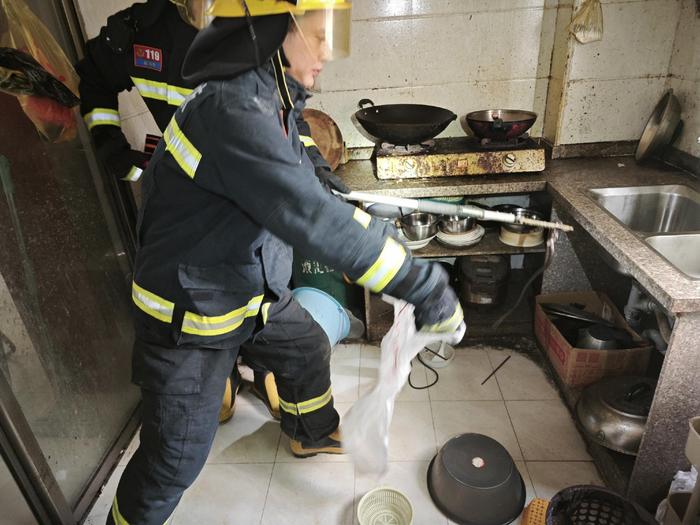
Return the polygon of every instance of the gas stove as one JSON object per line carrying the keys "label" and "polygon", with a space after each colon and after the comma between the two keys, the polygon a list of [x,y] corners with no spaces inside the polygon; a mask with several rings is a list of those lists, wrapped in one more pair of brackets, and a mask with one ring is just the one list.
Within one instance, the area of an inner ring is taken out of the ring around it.
{"label": "gas stove", "polygon": [[503,143],[476,139],[471,137],[438,138],[416,145],[399,146],[383,143],[376,146],[373,157],[376,165],[376,174],[379,179],[394,179],[457,176],[468,176],[511,173],[536,172],[544,170],[545,166],[544,147],[536,140],[526,136]]}

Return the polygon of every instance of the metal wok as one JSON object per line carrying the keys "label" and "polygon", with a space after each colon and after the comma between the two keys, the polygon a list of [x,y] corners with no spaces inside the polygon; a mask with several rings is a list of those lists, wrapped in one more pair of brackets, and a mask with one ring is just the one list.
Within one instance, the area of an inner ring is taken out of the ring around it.
{"label": "metal wok", "polygon": [[480,138],[485,138],[493,140],[508,140],[513,139],[522,135],[533,125],[537,118],[537,114],[529,111],[500,109],[492,109],[468,113],[466,116],[467,123],[476,136]]}
{"label": "metal wok", "polygon": [[[361,99],[358,104],[360,110],[355,113],[355,117],[365,131],[380,141],[397,145],[418,144],[434,137],[444,130],[458,116],[446,109],[434,106],[415,104],[393,104],[376,106],[370,99]],[[369,108],[364,106],[370,104]]]}

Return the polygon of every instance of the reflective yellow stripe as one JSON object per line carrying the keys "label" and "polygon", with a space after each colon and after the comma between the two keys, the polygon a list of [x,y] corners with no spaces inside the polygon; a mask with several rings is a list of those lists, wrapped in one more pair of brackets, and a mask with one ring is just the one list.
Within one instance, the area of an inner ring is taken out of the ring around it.
{"label": "reflective yellow stripe", "polygon": [[332,398],[331,387],[325,393],[319,396],[300,403],[293,403],[285,401],[280,397],[279,401],[281,409],[290,414],[295,415],[300,415],[312,412],[318,410],[330,402]]}
{"label": "reflective yellow stripe", "polygon": [[178,164],[189,177],[194,178],[196,170],[201,159],[202,155],[185,136],[179,127],[175,118],[173,117],[165,131],[164,138],[166,145],[166,150],[170,152]]}
{"label": "reflective yellow stripe", "polygon": [[160,297],[155,294],[144,289],[132,281],[132,298],[137,307],[146,313],[157,319],[167,323],[171,323],[174,307],[174,303],[168,301]]}
{"label": "reflective yellow stripe", "polygon": [[133,182],[138,181],[140,178],[143,172],[143,170],[133,165],[131,169],[128,173],[122,180]]}
{"label": "reflective yellow stripe", "polygon": [[118,504],[116,496],[115,496],[112,507],[112,517],[115,525],[129,525],[126,519],[120,513]]}
{"label": "reflective yellow stripe", "polygon": [[231,332],[240,327],[246,318],[256,316],[260,310],[263,297],[262,294],[251,299],[248,304],[237,309],[222,315],[209,317],[193,313],[189,311],[185,313],[182,326],[182,332],[196,335],[207,336],[215,336]]}
{"label": "reflective yellow stripe", "polygon": [[120,119],[118,111],[110,108],[96,108],[82,117],[90,130],[94,127],[100,125],[113,125],[119,127],[120,125]]}
{"label": "reflective yellow stripe", "polygon": [[454,313],[449,319],[433,325],[423,327],[423,331],[451,333],[457,330],[464,319],[463,311],[461,305],[458,303]]}
{"label": "reflective yellow stripe", "polygon": [[266,324],[268,319],[268,312],[271,305],[271,303],[267,302],[269,303],[264,303],[262,306],[261,312],[262,314],[263,324]]}
{"label": "reflective yellow stripe", "polygon": [[406,257],[406,253],[402,245],[389,236],[381,253],[375,262],[357,281],[358,284],[367,288],[376,293],[380,293],[399,271]]}
{"label": "reflective yellow stripe", "polygon": [[160,82],[136,77],[131,77],[133,83],[143,98],[147,98],[164,101],[171,105],[180,106],[185,99],[194,89],[185,88],[168,84],[164,82]]}
{"label": "reflective yellow stripe", "polygon": [[371,221],[371,216],[362,209],[356,207],[353,215],[353,219],[354,219],[359,223],[366,229],[367,229]]}
{"label": "reflective yellow stripe", "polygon": [[303,143],[305,147],[312,147],[310,146],[318,147],[316,143],[313,139],[312,137],[308,136],[300,135],[300,139],[302,143]]}

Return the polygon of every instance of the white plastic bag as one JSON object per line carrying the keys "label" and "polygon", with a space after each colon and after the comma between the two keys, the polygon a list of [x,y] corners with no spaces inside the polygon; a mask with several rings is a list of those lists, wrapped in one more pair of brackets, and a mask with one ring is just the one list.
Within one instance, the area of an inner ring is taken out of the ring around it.
{"label": "white plastic bag", "polygon": [[381,353],[378,380],[370,392],[359,399],[351,408],[343,420],[343,446],[351,456],[359,471],[370,474],[381,475],[387,470],[388,464],[389,429],[393,413],[395,399],[405,384],[411,369],[411,360],[427,345],[441,341],[454,345],[460,341],[465,331],[464,322],[456,333],[450,334],[416,332],[413,306],[403,301],[391,300],[394,304],[394,323],[381,342]]}
{"label": "white plastic bag", "polygon": [[584,0],[580,8],[572,20],[569,30],[581,44],[585,44],[602,40],[603,36],[603,15],[600,0]]}

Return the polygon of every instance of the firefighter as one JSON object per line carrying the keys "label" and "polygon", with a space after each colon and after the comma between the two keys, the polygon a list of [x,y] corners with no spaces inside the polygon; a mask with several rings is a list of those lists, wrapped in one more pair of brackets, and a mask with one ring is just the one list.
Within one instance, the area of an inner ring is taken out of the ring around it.
{"label": "firefighter", "polygon": [[[145,3],[138,3],[109,17],[99,36],[87,42],[85,58],[76,66],[80,76],[81,112],[94,141],[98,157],[109,175],[121,180],[135,182],[139,180],[149,157],[143,152],[132,149],[122,131],[118,109],[118,93],[136,87],[161,131],[164,131],[175,110],[192,90],[182,78],[181,69],[185,54],[198,31],[208,25],[210,18],[206,13],[209,3],[202,0],[150,0]],[[288,76],[289,91],[297,107],[295,116],[302,140],[321,180],[337,189],[347,190],[331,172],[310,135],[310,130],[301,113],[306,96],[303,86]],[[255,366],[252,391],[262,400],[272,416],[279,420],[279,402],[273,374]],[[228,421],[233,415],[236,395],[242,380],[235,366],[231,378],[228,382],[220,413],[220,422]]]}
{"label": "firefighter", "polygon": [[281,426],[295,455],[303,457],[323,453],[342,453],[342,444],[330,384],[330,344],[321,327],[294,301],[287,287],[291,273],[291,247],[345,273],[355,282],[377,293],[386,293],[414,304],[418,329],[452,334],[463,326],[463,312],[443,270],[438,264],[414,260],[394,235],[395,229],[331,195],[319,182],[298,133],[284,82],[284,67],[298,71],[305,86],[320,73],[326,60],[347,53],[351,15],[349,0],[218,0],[212,8],[213,22],[197,35],[184,61],[183,77],[197,86],[175,112],[145,172],[132,295],[135,305],[136,333],[132,375],[142,394],[143,419],[139,447],[122,474],[108,523],[164,523],[206,462],[216,428],[219,407],[228,375],[243,344],[253,360],[274,372],[280,399]]}

